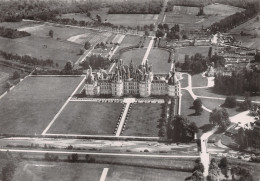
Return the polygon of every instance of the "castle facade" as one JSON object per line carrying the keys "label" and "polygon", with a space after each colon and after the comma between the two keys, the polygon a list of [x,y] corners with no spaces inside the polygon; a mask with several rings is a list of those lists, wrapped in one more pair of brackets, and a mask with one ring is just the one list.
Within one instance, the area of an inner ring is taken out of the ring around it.
{"label": "castle facade", "polygon": [[91,66],[88,70],[85,88],[86,95],[96,96],[105,95],[110,95],[118,97],[130,95],[141,97],[158,96],[167,95],[171,97],[179,97],[179,89],[180,87],[178,79],[177,81],[174,65],[171,69],[168,75],[163,76],[161,75],[154,75],[152,71],[152,65],[148,65],[148,61],[143,65],[137,67],[133,65],[132,60],[129,66],[128,65],[124,65],[121,59],[116,65],[115,70],[113,74],[108,74],[103,71],[97,72],[94,76]]}

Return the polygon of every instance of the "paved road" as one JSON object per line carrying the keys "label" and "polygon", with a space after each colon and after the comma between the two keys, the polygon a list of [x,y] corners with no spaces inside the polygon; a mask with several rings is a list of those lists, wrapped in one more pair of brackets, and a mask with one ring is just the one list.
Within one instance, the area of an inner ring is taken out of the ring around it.
{"label": "paved road", "polygon": [[116,137],[120,136],[120,135],[122,131],[122,130],[126,117],[130,104],[135,102],[135,98],[124,98],[124,101],[126,104],[123,115],[122,115],[119,126],[118,127],[116,134]]}
{"label": "paved road", "polygon": [[152,37],[150,41],[146,52],[144,56],[142,61],[142,65],[145,64],[148,57],[151,49],[153,45],[154,39],[154,37]]}

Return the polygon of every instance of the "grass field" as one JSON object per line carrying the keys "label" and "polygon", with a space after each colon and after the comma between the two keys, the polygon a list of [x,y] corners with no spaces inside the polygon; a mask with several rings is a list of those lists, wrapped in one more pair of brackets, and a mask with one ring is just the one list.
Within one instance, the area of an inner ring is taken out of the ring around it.
{"label": "grass field", "polygon": [[69,134],[99,135],[112,135],[114,131],[117,122],[118,122],[119,118],[122,108],[123,104],[117,103],[108,103],[86,102],[70,102],[63,111],[61,115],[57,119],[52,126],[48,132],[48,133]]}
{"label": "grass field", "polygon": [[13,180],[26,181],[32,180],[43,181],[47,180],[50,181],[91,181],[100,180],[101,175],[104,168],[109,168],[107,175],[105,180],[110,181],[118,181],[125,180],[123,181],[142,180],[160,181],[162,180],[166,181],[175,180],[183,180],[192,174],[188,172],[178,172],[173,170],[159,169],[150,168],[118,165],[99,164],[89,163],[72,163],[64,162],[58,163],[52,162],[48,162],[40,161],[42,162],[30,161],[22,161],[18,166],[14,175]]}
{"label": "grass field", "polygon": [[129,64],[131,61],[132,60],[134,65],[139,66],[142,62],[142,61],[147,49],[146,48],[143,48],[139,49],[134,49],[123,53],[120,58],[121,59],[125,62],[123,63],[128,65],[129,65]]}
{"label": "grass field", "polygon": [[192,87],[203,87],[208,85],[208,81],[206,77],[202,77],[202,74],[194,74],[196,75],[192,75]]}
{"label": "grass field", "polygon": [[[155,14],[108,14],[108,8],[101,8],[101,9],[93,11],[91,11],[91,13],[92,17],[96,18],[97,13],[98,14],[101,16],[101,20],[104,21],[106,20],[111,23],[115,25],[119,25],[135,27],[139,25],[140,26],[149,25],[155,23],[157,20],[159,15]],[[93,20],[89,18],[84,14],[80,14],[76,13],[78,14],[64,14],[60,17],[64,18],[68,18],[73,19],[80,21],[89,21],[89,22],[93,21]]]}
{"label": "grass field", "polygon": [[203,26],[204,28],[209,26],[216,22],[217,22],[226,17],[236,13],[236,12],[240,12],[244,10],[244,9],[232,6],[220,4],[214,4],[208,5],[204,7],[204,10],[205,16],[195,16],[199,13],[199,9],[198,7],[178,6],[174,6],[172,11],[166,13],[166,17],[164,23],[166,23],[172,26],[175,24],[179,24],[181,28],[181,29],[188,30],[192,30],[196,29],[199,30]]}
{"label": "grass field", "polygon": [[208,56],[208,54],[209,46],[191,46],[187,47],[176,49],[177,58],[176,62],[177,61],[181,63],[183,63],[185,59],[185,55],[193,56],[197,53],[199,53],[203,55],[204,56]]}
{"label": "grass field", "polygon": [[243,9],[238,7],[222,4],[215,3],[213,4],[208,5],[203,8],[205,14],[208,15],[217,15],[226,17],[236,13],[239,12],[241,12],[245,10]]}
{"label": "grass field", "polygon": [[159,49],[151,49],[150,54],[149,52],[148,60],[149,64],[152,64],[153,69],[153,73],[169,73],[171,66],[171,65],[168,61],[170,54],[168,51]]}
{"label": "grass field", "polygon": [[39,37],[32,35],[32,36],[16,39],[12,39],[4,38],[0,37],[0,49],[7,52],[20,55],[27,55],[40,59],[51,59],[56,63],[58,63],[60,68],[63,68],[67,61],[70,60],[75,63],[80,56],[78,55],[79,51],[82,46],[73,43],[53,40],[54,39],[49,38],[45,38]]}
{"label": "grass field", "polygon": [[196,123],[196,124],[199,128],[204,125],[207,124],[209,124],[209,112],[203,110],[202,114],[200,116],[196,116],[194,115],[195,111],[196,110],[192,109],[189,108],[193,106],[193,99],[187,90],[182,90],[181,93],[182,93],[181,108],[181,114],[189,120]]}
{"label": "grass field", "polygon": [[0,133],[32,134],[36,133],[40,135],[47,126],[51,120],[59,110],[70,95],[77,86],[82,79],[82,77],[28,77],[20,83],[11,91],[4,97],[0,101],[0,115],[1,119],[0,126]]}
{"label": "grass field", "polygon": [[186,177],[190,176],[190,172],[179,172],[172,170],[155,169],[149,168],[132,167],[128,166],[117,166],[111,165],[106,179],[108,181],[123,181],[121,180],[128,181],[134,181],[132,180],[138,181],[136,180],[143,181],[159,181],[163,180],[164,181],[181,180],[185,180]]}
{"label": "grass field", "polygon": [[125,130],[123,134],[123,135],[134,136],[158,136],[158,132],[160,130],[157,128],[158,122],[160,118],[161,112],[161,105],[159,104],[155,104],[140,103],[136,104],[133,104],[132,108],[130,111],[129,117],[127,121]]}
{"label": "grass field", "polygon": [[99,164],[77,163],[71,163],[63,162],[59,163],[51,162],[29,162],[23,161],[25,162],[20,163],[19,167],[16,170],[13,180],[26,181],[32,180],[36,181],[47,181],[45,180],[52,181],[87,181],[99,181],[104,167],[108,167],[104,164]]}
{"label": "grass field", "polygon": [[41,24],[43,23],[36,23],[28,21],[22,21],[20,22],[2,22],[0,23],[0,27],[12,28],[13,29],[18,29],[30,26],[36,26]]}
{"label": "grass field", "polygon": [[122,42],[121,43],[120,47],[121,46],[126,47],[136,45],[140,42],[141,37],[140,36],[126,35]]}

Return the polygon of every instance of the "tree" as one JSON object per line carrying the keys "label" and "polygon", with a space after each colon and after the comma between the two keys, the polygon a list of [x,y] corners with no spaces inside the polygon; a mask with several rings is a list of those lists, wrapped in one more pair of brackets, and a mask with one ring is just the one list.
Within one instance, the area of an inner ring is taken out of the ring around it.
{"label": "tree", "polygon": [[197,115],[201,115],[202,110],[203,111],[202,107],[202,103],[201,99],[197,98],[198,99],[194,100],[193,105],[194,110],[195,108],[195,114]]}
{"label": "tree", "polygon": [[163,24],[163,28],[166,32],[169,31],[169,25],[167,24]]}
{"label": "tree", "polygon": [[193,172],[191,176],[186,178],[185,180],[188,181],[204,181],[204,175],[203,177],[204,167],[202,163],[201,164],[201,159],[199,158],[195,160],[195,165],[193,169]]}
{"label": "tree", "polygon": [[71,155],[71,160],[74,162],[78,161],[78,154],[76,153]]}
{"label": "tree", "polygon": [[219,173],[220,175],[220,170],[216,161],[214,158],[212,158],[209,166],[209,172],[207,177],[207,181],[218,181]]}
{"label": "tree", "polygon": [[147,36],[149,36],[149,31],[147,30],[145,30],[145,36],[149,37]]}
{"label": "tree", "polygon": [[149,29],[150,27],[150,31],[153,31],[155,27],[155,25],[154,24],[150,24]]}
{"label": "tree", "polygon": [[164,28],[162,24],[160,24],[162,23],[158,24],[158,29],[163,30],[163,28]]}
{"label": "tree", "polygon": [[89,12],[87,12],[87,17],[91,17],[91,13]]}
{"label": "tree", "polygon": [[101,23],[101,17],[98,13],[96,16],[98,22]]}
{"label": "tree", "polygon": [[208,53],[208,57],[211,58],[212,56],[212,47],[210,47]]}
{"label": "tree", "polygon": [[71,73],[73,68],[73,63],[71,61],[67,61],[67,62],[64,67],[64,71],[67,73]]}
{"label": "tree", "polygon": [[54,34],[53,30],[49,30],[49,35],[52,39]]}
{"label": "tree", "polygon": [[226,109],[224,108],[220,109],[215,109],[210,113],[209,122],[212,124],[220,126],[222,130],[226,130],[226,129],[231,123],[229,117],[229,115]]}
{"label": "tree", "polygon": [[20,78],[20,75],[18,71],[15,71],[13,74],[12,78],[15,80],[16,79]]}
{"label": "tree", "polygon": [[84,47],[87,51],[91,46],[91,45],[89,41],[86,41],[84,45]]}
{"label": "tree", "polygon": [[157,30],[156,33],[156,37],[159,38],[163,37],[165,33],[163,31],[159,30]]}
{"label": "tree", "polygon": [[245,99],[242,103],[239,104],[239,111],[244,111],[249,110],[252,104],[250,99],[246,98]]}
{"label": "tree", "polygon": [[185,33],[182,37],[182,39],[186,40],[187,38],[188,40],[188,37]]}
{"label": "tree", "polygon": [[224,169],[226,169],[228,166],[228,161],[226,157],[223,157],[220,161],[219,166],[218,164],[219,168]]}
{"label": "tree", "polygon": [[237,104],[236,97],[232,96],[228,96],[228,98],[227,96],[223,105],[224,107],[231,108],[235,108]]}

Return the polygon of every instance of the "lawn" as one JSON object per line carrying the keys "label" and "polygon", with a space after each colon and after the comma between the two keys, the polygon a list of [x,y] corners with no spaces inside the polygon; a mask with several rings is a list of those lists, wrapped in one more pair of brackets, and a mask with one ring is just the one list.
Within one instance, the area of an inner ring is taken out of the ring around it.
{"label": "lawn", "polygon": [[122,42],[121,42],[120,46],[124,46],[125,47],[137,45],[140,41],[141,37],[139,36],[130,35],[126,35]]}
{"label": "lawn", "polygon": [[7,52],[20,55],[27,55],[40,59],[51,59],[55,62],[53,63],[58,63],[60,68],[63,68],[67,61],[70,60],[74,62],[76,62],[79,57],[80,57],[79,52],[80,48],[83,46],[68,42],[58,41],[48,38],[39,37],[32,35],[32,36],[21,38],[16,39],[12,39],[4,38],[0,37],[0,49]]}
{"label": "lawn", "polygon": [[110,165],[106,180],[109,181],[119,181],[123,180],[126,181],[140,180],[159,181],[164,180],[162,181],[182,180],[186,180],[184,179],[192,174],[188,172],[180,172],[172,170],[157,169],[149,168],[138,167],[122,166]]}
{"label": "lawn", "polygon": [[118,103],[108,103],[86,102],[70,102],[65,108],[61,114],[54,123],[48,132],[48,133],[65,134],[73,134],[96,135],[112,135],[114,131],[117,122],[118,122],[119,118],[123,105],[124,104]]}
{"label": "lawn", "polygon": [[181,63],[183,63],[185,59],[185,55],[193,56],[197,53],[199,53],[203,55],[204,56],[208,56],[209,46],[190,46],[182,48],[177,48],[176,51],[177,60],[175,60]]}
{"label": "lawn", "polygon": [[123,53],[122,54],[120,57],[124,62],[124,64],[129,65],[132,59],[134,65],[138,66],[142,63],[144,55],[145,55],[147,49],[145,48],[138,48],[140,49],[135,49],[127,51]]}
{"label": "lawn", "polygon": [[[222,108],[221,105],[226,101],[222,100],[210,99],[204,98],[200,98],[202,101],[203,105],[209,109],[214,110],[212,109],[218,108],[216,109],[220,109]],[[236,109],[239,107],[234,108],[230,109],[232,108],[228,108],[222,107],[225,108],[228,112],[230,117],[231,117],[240,113],[241,112],[237,112]]]}
{"label": "lawn", "polygon": [[244,9],[237,7],[223,4],[216,3],[208,5],[203,8],[205,14],[208,15],[217,15],[226,17],[236,13],[239,12],[245,11],[244,10]]}
{"label": "lawn", "polygon": [[13,180],[26,181],[32,180],[43,181],[47,181],[45,180],[52,181],[87,181],[99,181],[104,167],[106,167],[109,165],[101,164],[78,163],[58,162],[29,162],[23,161],[25,162],[21,162],[16,171],[14,175]]}
{"label": "lawn", "polygon": [[153,136],[157,137],[159,129],[157,128],[158,122],[160,118],[162,105],[160,104],[156,104],[150,103],[152,104],[144,103],[139,103],[137,104],[133,104],[133,105],[130,111],[129,117],[127,121],[125,130],[122,135],[125,136]]}
{"label": "lawn", "polygon": [[160,49],[151,49],[150,54],[149,52],[148,60],[149,64],[152,64],[153,69],[153,73],[169,73],[169,72],[171,68],[171,64],[169,63],[168,62],[170,54],[168,51]]}
{"label": "lawn", "polygon": [[183,76],[182,74],[183,79],[180,80],[181,88],[184,88],[188,86],[188,76],[184,74]]}
{"label": "lawn", "polygon": [[204,87],[208,85],[208,81],[206,77],[202,77],[202,74],[195,74],[193,75],[192,76],[192,87]]}
{"label": "lawn", "polygon": [[82,77],[28,77],[20,83],[4,97],[0,101],[0,115],[1,119],[0,126],[0,133],[30,134],[41,134],[44,129],[45,129],[52,119],[62,106],[70,95],[78,85],[82,79]]}
{"label": "lawn", "polygon": [[194,115],[195,111],[194,109],[190,109],[193,105],[193,99],[187,90],[181,90],[182,97],[181,100],[181,114],[189,120],[196,123],[196,124],[199,128],[206,124],[209,124],[209,112],[208,112],[205,110],[203,110],[202,114],[199,116]]}

